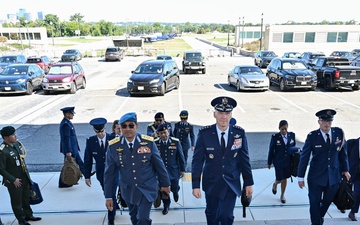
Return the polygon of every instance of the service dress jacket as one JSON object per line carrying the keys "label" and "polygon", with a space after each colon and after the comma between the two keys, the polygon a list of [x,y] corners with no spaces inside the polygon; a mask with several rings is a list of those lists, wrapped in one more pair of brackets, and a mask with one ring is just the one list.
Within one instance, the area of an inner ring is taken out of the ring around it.
{"label": "service dress jacket", "polygon": [[360,138],[356,138],[358,139],[351,139],[347,140],[347,146],[349,163],[351,178],[353,180],[359,180],[360,178],[360,158],[359,153],[360,149],[359,148],[359,144]]}
{"label": "service dress jacket", "polygon": [[[147,134],[148,136],[152,136],[153,133],[158,131],[157,130],[158,126],[155,123],[155,122],[148,124],[147,129]],[[165,121],[165,123],[167,126],[170,136],[174,136],[172,130],[172,128],[171,123]]]}
{"label": "service dress jacket", "polygon": [[273,165],[277,168],[285,168],[290,167],[290,156],[293,152],[289,152],[289,148],[295,146],[296,146],[295,135],[293,132],[287,132],[287,143],[284,143],[283,137],[281,133],[279,132],[280,133],[273,134],[271,137],[268,156],[268,165],[275,164]]}
{"label": "service dress jacket", "polygon": [[75,130],[75,128],[72,123],[69,119],[63,118],[61,122],[59,127],[60,137],[60,152],[61,152],[65,155],[70,152],[71,152],[73,156],[74,158],[76,154],[77,155],[80,150]]}
{"label": "service dress jacket", "polygon": [[139,205],[142,197],[145,197],[149,202],[153,202],[157,198],[159,186],[158,185],[158,179],[163,187],[170,187],[170,182],[167,171],[152,137],[145,135],[136,134],[133,149],[134,150],[130,151],[124,136],[118,137],[109,141],[109,145],[106,156],[104,179],[104,190],[105,198],[112,198],[114,190],[113,186],[115,185],[116,173],[120,173],[119,185],[121,190],[122,196],[126,202],[135,205]]}
{"label": "service dress jacket", "polygon": [[195,137],[193,125],[187,122],[184,124],[181,122],[176,122],[174,128],[173,132],[174,136],[180,140],[183,150],[186,151],[192,146],[195,146]]}
{"label": "service dress jacket", "polygon": [[244,129],[238,126],[230,126],[228,136],[227,145],[223,154],[216,129],[216,124],[204,127],[199,130],[192,160],[192,189],[200,188],[200,182],[202,176],[202,188],[205,193],[210,196],[216,196],[222,199],[224,198],[229,188],[239,197],[241,196],[241,189],[242,189],[240,177],[242,175],[244,186],[250,186],[254,184],[251,168],[249,156],[247,140]]}
{"label": "service dress jacket", "polygon": [[300,160],[298,170],[298,177],[304,178],[309,160],[312,155],[312,158],[310,162],[309,171],[307,177],[308,183],[313,183],[313,184],[325,187],[328,185],[331,186],[339,183],[341,177],[341,173],[349,171],[349,166],[347,152],[344,135],[342,129],[337,127],[332,127],[330,133],[331,131],[331,140],[330,147],[328,147],[319,129],[313,131],[308,134],[302,151],[300,154]]}
{"label": "service dress jacket", "polygon": [[185,170],[185,160],[182,147],[181,146],[179,139],[173,137],[169,137],[166,144],[163,143],[162,139],[158,138],[155,140],[155,144],[156,144],[166,168],[169,176],[170,181],[171,180],[179,180],[180,176],[180,172],[184,172]]}
{"label": "service dress jacket", "polygon": [[105,149],[101,149],[98,137],[96,135],[89,137],[86,141],[86,145],[84,153],[84,175],[85,179],[89,179],[91,176],[91,172],[93,164],[93,161],[95,161],[95,165],[96,177],[99,182],[103,185],[104,179],[105,164],[106,154],[106,150],[108,147],[108,141],[111,140],[110,134],[106,133],[106,140],[104,144]]}

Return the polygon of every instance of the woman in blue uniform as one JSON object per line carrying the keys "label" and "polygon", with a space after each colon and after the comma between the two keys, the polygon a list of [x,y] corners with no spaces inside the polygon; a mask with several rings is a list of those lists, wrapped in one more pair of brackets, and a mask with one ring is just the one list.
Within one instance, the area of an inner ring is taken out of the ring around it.
{"label": "woman in blue uniform", "polygon": [[280,132],[272,135],[270,144],[269,148],[268,161],[268,168],[270,169],[272,164],[274,163],[276,180],[273,184],[272,191],[274,195],[277,193],[277,185],[281,182],[281,194],[280,199],[282,203],[286,203],[285,192],[287,184],[287,180],[291,175],[290,170],[291,172],[290,165],[290,148],[296,145],[295,136],[294,132],[288,132],[288,122],[285,120],[281,120],[279,123],[279,128]]}

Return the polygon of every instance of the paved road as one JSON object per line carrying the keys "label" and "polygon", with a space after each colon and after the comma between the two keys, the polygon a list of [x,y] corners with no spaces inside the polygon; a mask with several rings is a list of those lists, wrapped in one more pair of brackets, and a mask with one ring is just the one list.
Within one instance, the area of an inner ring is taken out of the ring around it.
{"label": "paved road", "polygon": [[[234,57],[212,57],[207,59],[207,74],[181,74],[180,78],[181,82],[179,89],[168,92],[165,96],[130,97],[126,90],[126,84],[131,72],[141,62],[149,57],[125,57],[122,62],[106,62],[100,58],[87,58],[80,61],[85,69],[88,83],[85,90],[80,90],[75,94],[60,94],[44,95],[41,90],[30,96],[15,95],[9,96],[0,96],[2,107],[0,114],[0,127],[10,124],[19,128],[17,132],[20,140],[25,144],[28,153],[27,160],[31,171],[58,171],[63,159],[59,151],[59,144],[58,125],[63,117],[59,109],[65,106],[75,106],[76,115],[73,121],[76,127],[81,149],[85,149],[85,139],[89,136],[94,134],[91,127],[88,123],[93,117],[106,117],[110,123],[106,126],[110,132],[112,121],[131,111],[137,112],[141,133],[145,132],[146,125],[153,121],[154,114],[159,111],[164,112],[166,120],[173,123],[179,119],[178,115],[181,109],[186,109],[190,112],[189,121],[196,126],[196,130],[202,126],[214,123],[210,101],[215,97],[222,95],[230,96],[236,99],[239,104],[232,113],[239,125],[243,127],[247,132],[249,143],[251,161],[253,168],[266,168],[267,151],[271,133],[277,132],[278,122],[283,119],[289,120],[289,130],[296,132],[297,146],[302,146],[308,132],[319,127],[314,115],[319,109],[332,108],[338,111],[333,125],[342,127],[345,131],[347,139],[359,137],[358,126],[358,117],[360,106],[360,91],[345,91],[325,92],[321,89],[314,91],[298,91],[280,92],[278,87],[271,87],[271,90],[264,92],[236,92],[235,88],[227,86],[227,72],[237,64],[253,64],[253,59],[239,56]],[[181,57],[175,59],[181,66]]]}

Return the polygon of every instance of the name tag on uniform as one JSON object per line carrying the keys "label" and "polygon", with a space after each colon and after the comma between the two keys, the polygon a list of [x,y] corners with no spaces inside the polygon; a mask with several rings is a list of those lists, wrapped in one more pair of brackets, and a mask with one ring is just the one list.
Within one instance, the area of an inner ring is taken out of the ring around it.
{"label": "name tag on uniform", "polygon": [[92,152],[93,155],[96,155],[98,153],[96,152]]}
{"label": "name tag on uniform", "polygon": [[16,166],[20,166],[20,161],[18,160],[16,160]]}
{"label": "name tag on uniform", "polygon": [[315,145],[315,148],[321,148],[323,146],[321,145]]}
{"label": "name tag on uniform", "polygon": [[206,148],[206,150],[214,150],[214,148]]}

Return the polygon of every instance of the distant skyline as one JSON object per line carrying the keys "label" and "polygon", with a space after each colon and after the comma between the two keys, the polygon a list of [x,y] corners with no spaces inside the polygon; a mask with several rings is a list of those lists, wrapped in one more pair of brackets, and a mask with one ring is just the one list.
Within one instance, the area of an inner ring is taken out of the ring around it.
{"label": "distant skyline", "polygon": [[196,23],[218,23],[225,24],[229,23],[235,25],[239,23],[239,17],[244,17],[245,23],[260,23],[262,13],[264,14],[263,18],[264,24],[276,24],[285,23],[289,21],[300,22],[319,22],[326,20],[331,22],[336,21],[347,21],[354,20],[360,23],[360,14],[355,0],[349,0],[344,4],[336,4],[336,6],[325,1],[303,0],[299,2],[284,0],[272,0],[274,1],[262,0],[253,1],[245,0],[240,1],[228,0],[215,1],[201,0],[189,0],[173,1],[159,0],[155,1],[143,0],[128,1],[112,0],[91,1],[79,0],[0,0],[0,20],[6,20],[8,14],[16,14],[21,7],[31,14],[33,18],[37,18],[37,13],[42,11],[44,15],[49,14],[54,14],[58,16],[61,21],[68,21],[71,15],[78,13],[84,16],[83,20],[86,22],[96,22],[102,20],[113,22],[139,21],[142,22],[162,22],[183,23],[187,22]]}

